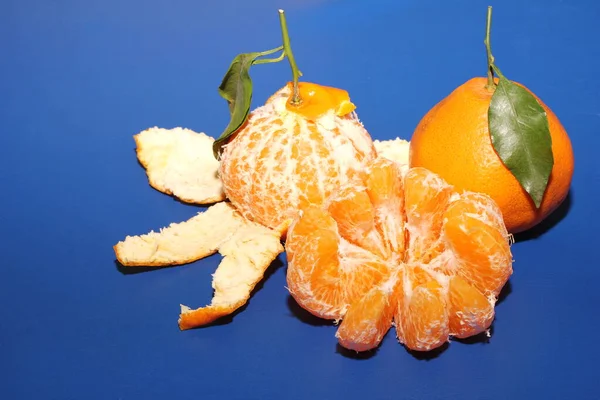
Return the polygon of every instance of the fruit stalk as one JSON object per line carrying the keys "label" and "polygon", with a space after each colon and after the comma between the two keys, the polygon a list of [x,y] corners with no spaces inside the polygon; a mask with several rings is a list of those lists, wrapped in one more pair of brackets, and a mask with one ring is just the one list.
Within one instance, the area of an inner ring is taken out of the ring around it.
{"label": "fruit stalk", "polygon": [[293,92],[292,97],[290,101],[292,105],[299,105],[302,101],[302,100],[299,94],[298,83],[299,76],[301,75],[294,58],[293,53],[291,47],[285,15],[283,10],[279,9],[279,14],[283,43],[284,53],[285,53],[289,61],[293,76]]}
{"label": "fruit stalk", "polygon": [[492,6],[488,6],[487,12],[486,33],[484,43],[486,47],[487,57],[487,72],[488,80],[485,88],[490,91],[494,91],[496,86],[494,82],[494,58],[491,51],[490,37],[491,27],[492,10]]}

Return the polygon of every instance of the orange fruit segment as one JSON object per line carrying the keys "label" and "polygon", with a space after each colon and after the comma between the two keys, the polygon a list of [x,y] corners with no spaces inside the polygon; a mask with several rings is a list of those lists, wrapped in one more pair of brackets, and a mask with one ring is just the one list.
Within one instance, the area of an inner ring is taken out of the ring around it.
{"label": "orange fruit segment", "polygon": [[[339,238],[335,221],[325,211],[315,207],[304,211],[301,224],[297,224],[294,228],[297,234],[304,238],[303,242],[293,243],[286,246],[287,257],[294,262],[309,267],[299,270],[288,271],[289,276],[288,287],[292,294],[299,293],[304,294],[296,298],[300,305],[315,315],[324,318],[338,319],[343,315],[344,307],[344,300],[342,283],[338,273],[340,261],[338,256]],[[315,279],[319,281],[319,285],[313,288],[312,283]]]}
{"label": "orange fruit segment", "polygon": [[308,268],[288,270],[288,287],[292,295],[301,306],[316,316],[329,319],[340,319],[346,312],[350,304],[362,295],[369,288],[377,284],[386,274],[387,266],[367,251],[341,238],[334,219],[324,210],[315,206],[311,206],[303,211],[300,221],[293,228],[294,234],[305,239],[301,242],[294,242],[286,244],[287,259],[294,263],[308,266]]}
{"label": "orange fruit segment", "polygon": [[448,203],[452,190],[442,179],[423,168],[411,168],[404,177],[405,195],[405,212],[407,220],[407,228],[410,240],[409,247],[409,259],[414,260],[420,259],[428,251],[439,236],[442,224],[442,215]]}
{"label": "orange fruit segment", "polygon": [[378,346],[387,332],[391,327],[394,308],[391,292],[382,290],[379,286],[374,286],[360,300],[354,303],[348,310],[336,334],[336,336],[343,347],[357,351],[365,351]]}
{"label": "orange fruit segment", "polygon": [[415,350],[429,350],[440,346],[449,339],[448,313],[444,291],[441,284],[431,279],[409,290],[410,284],[405,282],[403,288],[402,294],[398,299],[398,305],[394,319],[397,327],[398,340],[409,348]]}
{"label": "orange fruit segment", "polygon": [[340,191],[337,197],[329,205],[328,210],[331,216],[338,222],[337,225],[340,235],[348,240],[348,241],[383,257],[387,254],[379,231],[376,228],[375,211],[373,206],[366,191],[362,190],[345,189]]}
{"label": "orange fruit segment", "polygon": [[423,168],[403,169],[391,160],[377,158],[366,164],[366,173],[351,186],[346,186],[335,192],[323,208],[313,204],[304,209],[293,222],[288,232],[286,245],[288,261],[287,280],[291,295],[304,308],[318,317],[341,321],[336,336],[341,346],[358,351],[366,351],[377,347],[391,326],[395,326],[398,340],[411,350],[426,351],[439,347],[453,337],[465,338],[488,330],[493,320],[496,297],[512,273],[512,259],[509,236],[503,223],[499,208],[487,195],[457,191],[437,175]]}
{"label": "orange fruit segment", "polygon": [[399,165],[382,158],[377,158],[370,166],[367,172],[366,185],[369,199],[373,206],[375,217],[376,226],[381,235],[383,246],[385,247],[387,255],[395,254],[402,258],[406,240],[405,229],[406,220],[405,216],[401,211],[404,206],[404,191],[402,183],[402,173]]}
{"label": "orange fruit segment", "polygon": [[[483,210],[487,207],[491,210],[495,208],[493,201],[489,198],[482,196],[475,196],[471,193],[470,197],[463,196],[449,206],[444,216],[444,238],[448,245],[453,251],[457,259],[458,273],[468,280],[484,294],[498,295],[511,271],[510,266],[512,262],[510,254],[509,243],[506,239],[508,235],[504,227],[491,221],[483,211],[479,214],[470,213],[471,208],[479,208]],[[496,214],[492,211],[487,214]],[[477,205],[473,204],[477,200]]]}
{"label": "orange fruit segment", "polygon": [[464,279],[459,276],[455,276],[450,279],[449,291],[448,294],[449,328],[457,338],[465,338],[480,333],[490,327],[494,316],[494,307],[492,302],[482,294],[479,290],[472,286]]}

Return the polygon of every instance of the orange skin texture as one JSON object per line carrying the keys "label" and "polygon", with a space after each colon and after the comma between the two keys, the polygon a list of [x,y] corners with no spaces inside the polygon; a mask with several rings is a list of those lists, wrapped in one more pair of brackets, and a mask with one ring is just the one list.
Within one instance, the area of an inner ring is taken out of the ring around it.
{"label": "orange skin texture", "polygon": [[223,317],[230,315],[238,309],[244,302],[223,306],[214,306],[205,308],[200,311],[184,313],[181,314],[180,319],[178,323],[181,330],[186,330],[209,324]]}
{"label": "orange skin texture", "polygon": [[463,84],[435,106],[422,118],[412,137],[410,147],[410,166],[424,167],[437,174],[458,190],[466,190],[488,194],[500,206],[508,232],[514,233],[522,232],[536,225],[556,209],[565,199],[569,190],[574,168],[574,157],[571,143],[566,131],[555,114],[538,98],[534,95],[546,112],[552,141],[554,164],[540,208],[536,208],[533,201],[498,156],[492,145],[488,127],[488,110],[493,93],[485,88],[488,79],[481,77],[476,77]]}
{"label": "orange skin texture", "polygon": [[[303,115],[307,119],[313,121],[328,111],[332,109],[336,110],[340,105],[350,103],[350,98],[347,91],[340,89],[316,84],[308,82],[298,82],[299,97],[303,100],[299,105],[292,104],[291,95],[286,104],[286,108],[290,111]],[[344,111],[347,113],[355,109],[352,104],[349,109]],[[289,82],[287,87],[291,90],[293,86],[293,82]]]}

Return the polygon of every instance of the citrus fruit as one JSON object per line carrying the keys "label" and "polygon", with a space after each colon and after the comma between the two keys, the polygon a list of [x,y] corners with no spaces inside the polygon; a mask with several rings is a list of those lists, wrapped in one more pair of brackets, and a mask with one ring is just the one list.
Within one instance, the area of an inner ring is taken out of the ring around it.
{"label": "citrus fruit", "polygon": [[513,233],[524,231],[536,225],[558,207],[567,196],[571,182],[574,166],[574,158],[571,143],[566,131],[554,113],[538,99],[546,113],[552,141],[552,150],[554,161],[548,184],[540,207],[536,208],[534,203],[517,179],[504,164],[492,146],[488,125],[488,111],[493,92],[486,89],[486,78],[478,77],[467,81],[434,107],[422,118],[415,131],[410,142],[410,165],[424,167],[438,174],[458,190],[467,190],[485,193],[492,197],[501,209],[507,229]]}
{"label": "citrus fruit", "polygon": [[486,331],[492,323],[497,296],[512,273],[512,261],[509,238],[499,208],[489,196],[467,191],[458,192],[437,175],[424,168],[414,167],[404,172],[399,164],[383,158],[377,158],[367,163],[366,173],[352,183],[341,188],[321,207],[310,205],[303,210],[289,228],[286,245],[288,263],[287,282],[290,293],[300,306],[317,317],[341,321],[336,335],[340,344],[348,349],[364,351],[377,347],[388,330],[395,324],[398,340],[411,350],[428,351],[440,346],[451,337],[465,338]]}
{"label": "citrus fruit", "polygon": [[365,163],[374,158],[376,151],[370,136],[357,117],[347,92],[343,90],[300,81],[299,86],[302,102],[298,107],[289,103],[293,88],[291,83],[279,90],[262,106],[253,111],[244,125],[235,133],[224,147],[221,157],[220,174],[225,195],[246,218],[272,228],[276,228],[293,218],[298,210],[310,205],[320,205],[337,189],[348,182],[364,168]]}
{"label": "citrus fruit", "polygon": [[424,167],[438,174],[457,189],[486,193],[493,198],[500,208],[508,231],[514,234],[526,230],[538,224],[557,208],[568,195],[574,168],[574,157],[569,137],[556,115],[530,90],[520,83],[507,79],[500,70],[492,53],[490,39],[492,15],[492,6],[487,7],[486,33],[484,41],[487,55],[487,79],[480,77],[473,78],[460,86],[426,113],[414,131],[410,147],[410,165]]}

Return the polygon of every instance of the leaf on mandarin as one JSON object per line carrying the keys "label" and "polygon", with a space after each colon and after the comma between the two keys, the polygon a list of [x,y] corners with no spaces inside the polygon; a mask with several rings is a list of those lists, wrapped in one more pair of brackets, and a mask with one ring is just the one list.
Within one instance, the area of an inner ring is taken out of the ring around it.
{"label": "leaf on mandarin", "polygon": [[[223,145],[228,142],[227,141],[247,120],[250,110],[252,98],[252,82],[249,72],[250,67],[257,62],[258,57],[272,54],[283,49],[281,46],[274,49],[262,52],[243,53],[236,56],[232,62],[221,83],[218,89],[220,96],[224,98],[228,103],[231,117],[229,123],[219,138],[216,139],[213,144],[213,153],[216,159],[219,160]],[[262,63],[268,63],[281,61],[282,57],[275,59],[269,59],[261,60]]]}
{"label": "leaf on mandarin", "polygon": [[554,162],[552,150],[552,144],[546,112],[532,94],[522,87],[501,76],[491,100],[488,112],[489,128],[492,144],[504,164],[516,178],[532,199],[535,204],[539,209],[547,186]]}

